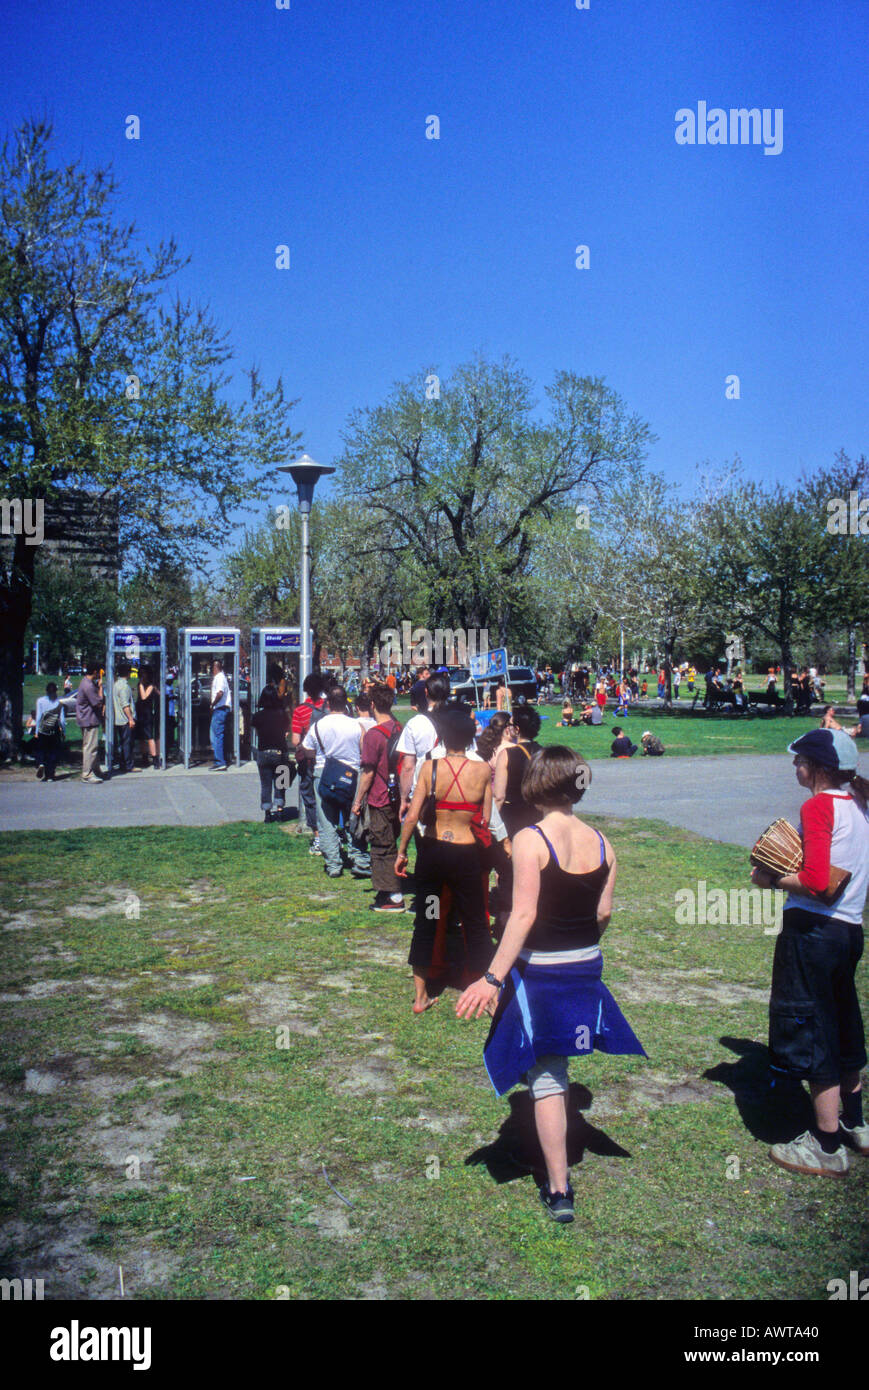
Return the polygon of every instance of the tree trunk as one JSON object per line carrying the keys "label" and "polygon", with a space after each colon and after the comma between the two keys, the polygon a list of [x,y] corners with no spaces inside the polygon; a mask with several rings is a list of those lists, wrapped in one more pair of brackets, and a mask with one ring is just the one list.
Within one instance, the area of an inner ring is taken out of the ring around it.
{"label": "tree trunk", "polygon": [[14,757],[17,753],[22,735],[24,638],[32,607],[33,578],[35,562],[35,547],[28,545],[23,535],[17,535],[15,541],[7,582],[0,587],[0,692],[0,758]]}
{"label": "tree trunk", "polygon": [[787,715],[792,715],[794,710],[791,681],[793,663],[791,654],[790,639],[782,641],[780,648],[782,678],[784,689],[784,710]]}
{"label": "tree trunk", "polygon": [[664,668],[666,680],[664,707],[668,709],[672,709],[672,653],[675,639],[669,639],[665,645]]}
{"label": "tree trunk", "polygon": [[846,699],[850,702],[854,702],[856,698],[857,637],[855,626],[849,626],[848,633],[847,687]]}

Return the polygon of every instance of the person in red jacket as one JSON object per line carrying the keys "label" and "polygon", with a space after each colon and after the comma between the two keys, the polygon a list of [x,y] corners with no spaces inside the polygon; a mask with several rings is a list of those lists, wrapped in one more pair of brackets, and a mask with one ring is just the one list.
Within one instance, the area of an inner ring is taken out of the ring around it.
{"label": "person in red jacket", "polygon": [[[791,1171],[822,1176],[845,1176],[849,1167],[848,1143],[857,1153],[869,1157],[869,1129],[862,1112],[861,1071],[867,1060],[863,1022],[855,984],[855,971],[863,951],[862,920],[869,882],[869,781],[857,775],[857,752],[855,742],[841,730],[816,729],[789,744],[799,784],[813,793],[800,809],[804,860],[799,871],[779,876],[755,867],[751,878],[759,887],[779,887],[787,892],[781,929],[775,948],[770,1002],[769,1047],[772,1069],[786,1076],[808,1081],[816,1120],[813,1127],[789,1143],[775,1143],[769,1152],[773,1162]],[[829,888],[831,864],[851,875],[832,904],[817,896]]]}

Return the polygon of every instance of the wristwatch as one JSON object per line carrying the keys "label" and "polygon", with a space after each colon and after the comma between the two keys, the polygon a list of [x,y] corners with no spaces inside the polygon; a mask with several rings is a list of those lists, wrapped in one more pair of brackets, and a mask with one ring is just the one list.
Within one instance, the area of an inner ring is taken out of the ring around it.
{"label": "wristwatch", "polygon": [[504,986],[504,982],[500,980],[493,974],[489,971],[487,971],[484,977],[487,982],[501,990]]}

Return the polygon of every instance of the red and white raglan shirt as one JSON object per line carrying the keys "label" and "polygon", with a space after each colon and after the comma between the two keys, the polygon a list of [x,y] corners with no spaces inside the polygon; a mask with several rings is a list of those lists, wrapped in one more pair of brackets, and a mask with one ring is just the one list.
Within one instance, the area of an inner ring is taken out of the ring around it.
{"label": "red and white raglan shirt", "polygon": [[[802,908],[815,914],[861,924],[869,885],[869,813],[863,812],[851,794],[843,788],[824,790],[807,800],[801,807],[801,828],[804,850],[804,865],[796,876],[808,891],[807,895],[789,892],[784,907]],[[835,903],[828,904],[809,894],[824,891],[829,884],[830,864],[851,872],[851,879]]]}

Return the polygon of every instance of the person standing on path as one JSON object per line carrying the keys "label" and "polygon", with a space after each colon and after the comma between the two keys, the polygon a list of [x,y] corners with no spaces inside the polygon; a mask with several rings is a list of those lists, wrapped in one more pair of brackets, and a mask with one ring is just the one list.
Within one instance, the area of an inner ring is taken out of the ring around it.
{"label": "person standing on path", "polygon": [[307,756],[302,740],[313,724],[326,713],[323,678],[319,673],[311,672],[303,679],[304,700],[293,709],[291,727],[291,743],[295,750],[299,774],[299,796],[304,809],[306,826],[313,838],[309,853],[316,856],[322,853],[318,833],[317,806],[314,788],[314,758]]}
{"label": "person standing on path", "polygon": [[65,725],[65,710],[63,704],[58,697],[56,683],[50,681],[46,686],[44,695],[39,698],[35,707],[34,720],[37,765],[36,776],[38,780],[54,781],[57,762],[63,745]]}
{"label": "person standing on path", "polygon": [[370,697],[375,721],[374,726],[363,734],[361,749],[361,772],[352,809],[354,815],[361,817],[367,805],[372,886],[376,893],[370,911],[404,913],[405,905],[401,885],[394,868],[396,843],[400,828],[398,815],[400,796],[398,786],[390,796],[390,771],[388,753],[390,743],[402,727],[391,713],[393,701],[392,691],[384,684],[373,687]]}
{"label": "person standing on path", "polygon": [[99,734],[105,710],[105,703],[100,676],[100,662],[91,660],[75,695],[75,718],[82,732],[82,782],[92,785],[99,784],[103,780],[99,773]]}
{"label": "person standing on path", "polygon": [[210,739],[214,754],[213,770],[227,770],[225,747],[226,726],[232,707],[232,700],[228,679],[223,670],[222,661],[215,659],[212,666],[211,701],[211,716]]}
{"label": "person standing on path", "polygon": [[136,721],[143,768],[159,769],[159,742],[160,720],[159,709],[160,693],[153,681],[153,670],[148,664],[142,664],[139,674],[138,696],[136,702]]}
{"label": "person standing on path", "polygon": [[[355,798],[360,766],[360,731],[358,722],[347,713],[346,691],[336,684],[330,691],[328,698],[328,714],[313,723],[303,740],[303,747],[315,756],[314,785],[317,804],[319,841],[324,859],[326,873],[331,878],[341,877],[343,855],[349,860],[352,876],[361,878],[370,876],[370,857],[365,848],[364,834],[351,834],[347,822],[349,810]],[[343,803],[320,789],[328,761],[355,770],[356,776],[352,797]]]}
{"label": "person standing on path", "polygon": [[117,664],[112,693],[115,729],[117,734],[119,771],[123,774],[134,772],[134,735],[136,722],[132,691],[129,681],[129,663],[121,659]]}
{"label": "person standing on path", "polygon": [[423,759],[434,749],[439,740],[431,715],[443,707],[450,694],[450,681],[448,675],[436,674],[426,680],[427,710],[412,717],[405,725],[398,743],[397,752],[401,754],[400,775],[401,796],[400,819],[407,815]]}

